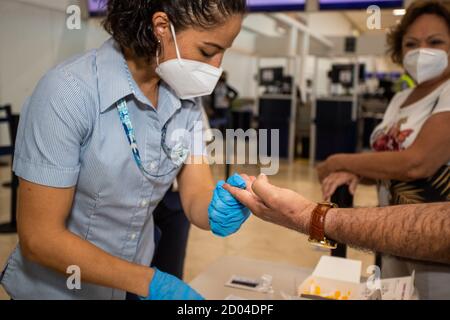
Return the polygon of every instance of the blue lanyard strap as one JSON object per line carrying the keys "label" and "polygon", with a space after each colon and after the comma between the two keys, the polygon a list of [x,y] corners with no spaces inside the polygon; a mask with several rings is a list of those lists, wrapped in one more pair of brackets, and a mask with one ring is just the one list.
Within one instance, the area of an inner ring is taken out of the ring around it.
{"label": "blue lanyard strap", "polygon": [[186,147],[185,149],[181,143],[177,144],[173,150],[168,147],[165,143],[166,136],[167,132],[167,128],[170,120],[165,124],[162,130],[161,141],[161,146],[165,154],[173,161],[174,167],[171,171],[165,174],[161,175],[155,175],[149,172],[144,168],[138,147],[134,128],[131,121],[127,104],[125,99],[118,101],[117,108],[119,113],[120,119],[127,137],[135,161],[140,170],[145,174],[155,177],[163,177],[180,168],[183,164],[189,155],[189,151]]}
{"label": "blue lanyard strap", "polygon": [[125,100],[120,100],[117,106],[120,118],[131,148],[134,159],[140,170],[148,174],[149,174],[142,165],[142,161],[138,147],[134,129],[132,125],[127,104]]}

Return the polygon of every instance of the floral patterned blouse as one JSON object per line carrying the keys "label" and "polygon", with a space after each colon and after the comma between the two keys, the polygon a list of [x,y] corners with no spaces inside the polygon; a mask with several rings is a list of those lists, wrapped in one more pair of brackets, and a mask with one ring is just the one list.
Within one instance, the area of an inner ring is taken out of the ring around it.
{"label": "floral patterned blouse", "polygon": [[[391,102],[385,114],[383,121],[374,131],[371,138],[371,145],[373,150],[378,152],[391,151],[399,151],[407,149],[413,144],[426,121],[433,115],[443,112],[450,112],[450,80],[443,84],[427,96],[416,102],[401,109],[401,107],[411,93],[412,89],[405,90],[397,94]],[[380,189],[380,201],[381,205],[388,205],[450,201],[450,172],[449,163],[441,168],[436,174],[431,177],[412,182],[390,181],[382,181]]]}

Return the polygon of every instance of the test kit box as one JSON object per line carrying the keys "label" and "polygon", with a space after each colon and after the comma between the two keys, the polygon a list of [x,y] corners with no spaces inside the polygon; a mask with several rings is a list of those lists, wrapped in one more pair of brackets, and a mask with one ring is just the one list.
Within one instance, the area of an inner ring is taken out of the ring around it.
{"label": "test kit box", "polygon": [[361,281],[362,269],[362,262],[353,260],[325,256],[322,257],[311,276],[309,277],[299,286],[297,294],[299,297],[317,300],[317,299],[348,300],[412,300],[416,299],[415,295],[414,280],[414,272],[410,277],[386,279],[379,279],[376,274],[372,276],[366,281]]}

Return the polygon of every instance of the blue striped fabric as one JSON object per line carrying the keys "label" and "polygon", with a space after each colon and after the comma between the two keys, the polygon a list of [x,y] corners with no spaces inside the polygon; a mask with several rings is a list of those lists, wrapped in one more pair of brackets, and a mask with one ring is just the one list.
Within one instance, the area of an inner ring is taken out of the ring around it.
{"label": "blue striped fabric", "polygon": [[[158,109],[153,108],[131,77],[122,53],[112,38],[99,49],[74,58],[56,67],[45,75],[23,108],[17,139],[14,170],[19,177],[37,184],[59,188],[76,187],[74,202],[67,224],[70,231],[114,256],[146,266],[150,265],[154,250],[154,229],[152,212],[173,182],[179,170],[160,178],[144,176],[135,163],[116,108],[116,103],[121,99],[126,98],[144,166],[157,177],[159,172],[169,172],[173,164],[161,148],[161,129],[168,122],[168,136],[176,130],[185,129],[189,139],[202,144],[202,135],[198,133],[194,139],[194,122],[203,120],[200,108],[193,100],[180,101],[163,82],[160,86]],[[26,260],[18,246],[10,257],[1,283],[13,299],[125,299],[125,292],[84,283],[80,291],[70,291],[66,285],[66,277]]]}

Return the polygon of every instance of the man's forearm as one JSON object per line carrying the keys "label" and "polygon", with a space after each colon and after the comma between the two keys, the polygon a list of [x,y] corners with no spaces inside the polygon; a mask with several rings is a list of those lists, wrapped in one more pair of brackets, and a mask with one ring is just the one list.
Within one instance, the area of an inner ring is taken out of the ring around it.
{"label": "man's forearm", "polygon": [[337,241],[348,245],[407,258],[450,264],[450,203],[439,203],[437,204],[426,204],[388,207],[384,208],[338,209],[334,209],[329,212],[326,223],[326,234],[331,238]]}

